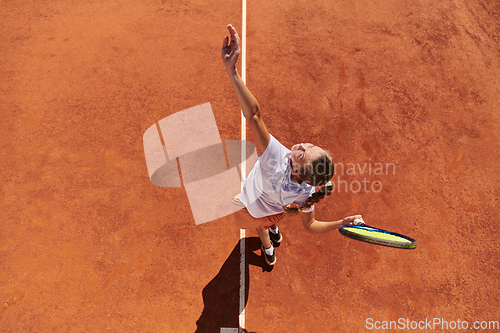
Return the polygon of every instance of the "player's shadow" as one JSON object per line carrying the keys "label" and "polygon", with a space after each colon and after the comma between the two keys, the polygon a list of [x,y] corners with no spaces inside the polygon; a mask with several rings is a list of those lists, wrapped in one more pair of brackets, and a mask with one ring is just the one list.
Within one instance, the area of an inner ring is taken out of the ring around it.
{"label": "player's shadow", "polygon": [[[201,315],[197,321],[197,328],[196,333],[219,333],[223,327],[230,328],[239,328],[239,312],[240,268],[240,240],[234,248],[229,256],[222,266],[219,272],[207,285],[202,291],[202,295],[204,303],[204,309]],[[249,291],[249,273],[248,266],[252,265],[261,267],[263,272],[268,272],[272,271],[272,266],[267,265],[264,258],[253,252],[260,249],[260,239],[256,237],[245,238],[246,255],[245,260],[245,306],[248,299]]]}

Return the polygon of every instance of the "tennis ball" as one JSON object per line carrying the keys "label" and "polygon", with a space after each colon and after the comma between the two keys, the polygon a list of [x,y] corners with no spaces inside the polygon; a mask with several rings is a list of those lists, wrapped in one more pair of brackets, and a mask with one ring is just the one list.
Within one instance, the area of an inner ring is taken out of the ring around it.
{"label": "tennis ball", "polygon": [[361,219],[354,219],[353,224],[356,225],[364,225],[364,221]]}

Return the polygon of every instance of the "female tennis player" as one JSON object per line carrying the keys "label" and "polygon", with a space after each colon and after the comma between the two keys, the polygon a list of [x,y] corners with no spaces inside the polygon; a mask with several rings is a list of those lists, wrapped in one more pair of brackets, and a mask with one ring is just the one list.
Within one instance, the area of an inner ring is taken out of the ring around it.
{"label": "female tennis player", "polygon": [[238,225],[242,229],[256,229],[262,243],[261,249],[268,265],[275,265],[276,259],[274,247],[278,247],[282,240],[282,236],[276,224],[286,216],[299,215],[306,230],[315,233],[319,233],[339,228],[340,225],[353,224],[355,219],[361,219],[360,215],[349,216],[339,221],[328,222],[316,221],[314,214],[314,204],[332,192],[332,185],[330,180],[333,176],[334,166],[331,156],[327,151],[311,143],[302,143],[294,145],[290,150],[285,147],[270,134],[265,126],[259,104],[240,77],[236,67],[237,60],[240,53],[240,39],[233,25],[227,25],[230,35],[224,38],[221,56],[226,69],[245,117],[256,138],[258,147],[262,153],[245,181],[244,187],[241,193],[232,200],[239,210],[234,214]]}

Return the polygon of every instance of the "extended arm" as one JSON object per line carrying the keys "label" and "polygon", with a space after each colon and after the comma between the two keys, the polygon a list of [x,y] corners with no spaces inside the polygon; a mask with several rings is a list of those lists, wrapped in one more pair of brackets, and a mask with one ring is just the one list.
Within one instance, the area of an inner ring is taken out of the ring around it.
{"label": "extended arm", "polygon": [[300,212],[299,215],[303,223],[304,227],[308,232],[315,233],[321,233],[329,231],[333,229],[338,229],[342,225],[354,224],[353,223],[355,219],[362,219],[361,215],[348,216],[341,220],[329,222],[317,221],[314,216],[314,210],[309,213]]}
{"label": "extended arm", "polygon": [[247,120],[252,132],[255,134],[258,146],[263,153],[270,141],[270,136],[262,118],[259,103],[242,80],[236,68],[236,64],[240,51],[240,40],[235,28],[228,24],[228,29],[230,33],[231,42],[229,45],[229,38],[227,35],[224,39],[221,54],[224,65],[229,76],[242,110],[244,116]]}

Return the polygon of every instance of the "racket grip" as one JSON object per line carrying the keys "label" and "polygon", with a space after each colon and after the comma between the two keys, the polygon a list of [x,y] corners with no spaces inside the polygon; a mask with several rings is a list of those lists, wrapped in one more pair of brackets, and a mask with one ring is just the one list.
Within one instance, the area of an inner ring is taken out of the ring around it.
{"label": "racket grip", "polygon": [[353,224],[356,225],[363,225],[365,224],[363,220],[361,219],[354,219]]}

